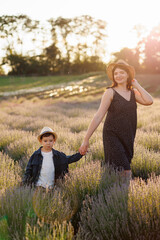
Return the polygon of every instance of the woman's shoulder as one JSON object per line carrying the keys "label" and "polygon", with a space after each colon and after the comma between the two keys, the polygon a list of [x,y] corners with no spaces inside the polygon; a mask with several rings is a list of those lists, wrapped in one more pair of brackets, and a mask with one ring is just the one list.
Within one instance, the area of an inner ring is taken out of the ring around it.
{"label": "woman's shoulder", "polygon": [[110,92],[114,92],[114,88],[111,86],[112,87],[108,87],[107,86],[106,91]]}
{"label": "woman's shoulder", "polygon": [[112,99],[113,99],[114,94],[114,90],[113,87],[107,87],[104,93],[104,96],[106,96]]}

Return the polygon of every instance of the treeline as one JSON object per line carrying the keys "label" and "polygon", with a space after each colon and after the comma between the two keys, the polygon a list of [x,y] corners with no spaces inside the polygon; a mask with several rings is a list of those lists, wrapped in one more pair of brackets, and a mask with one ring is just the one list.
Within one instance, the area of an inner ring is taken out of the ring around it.
{"label": "treeline", "polygon": [[[105,66],[102,60],[105,54],[104,50],[106,38],[106,22],[100,20],[96,20],[89,16],[82,16],[71,19],[67,18],[68,19],[63,18],[51,19],[46,22],[44,27],[41,22],[32,20],[27,15],[20,15],[18,16],[2,16],[0,19],[0,30],[1,38],[5,39],[6,43],[5,50],[5,56],[2,60],[2,65],[7,64],[11,68],[9,74],[15,75],[19,75],[23,74],[27,75],[34,74],[38,75],[55,74],[65,74],[84,73],[92,71],[103,71]],[[26,48],[30,44],[33,50],[26,52]]]}
{"label": "treeline", "polygon": [[[3,44],[3,50],[4,56],[2,57],[1,64],[0,73],[3,73],[2,66],[5,65],[9,67],[9,75],[43,75],[66,74],[79,74],[94,71],[104,71],[106,64],[103,60],[106,55],[107,31],[107,23],[102,20],[98,20],[86,15],[73,18],[64,18],[60,17],[56,19],[50,19],[44,23],[39,21],[30,19],[28,16],[24,15],[12,16],[4,15],[0,17],[0,37]],[[156,26],[146,38],[141,38],[135,49],[124,48],[119,52],[113,53],[114,59],[122,58],[135,66],[137,72],[160,73],[160,26]],[[140,31],[137,27],[137,33]]]}
{"label": "treeline", "polygon": [[127,48],[121,49],[121,51],[114,53],[113,54],[116,60],[117,59],[121,58],[127,61],[132,65],[134,66],[137,72],[144,73],[154,73],[152,74],[160,73],[160,23],[159,25],[154,27],[146,37],[142,37],[143,35],[141,37],[141,30],[143,33],[143,26],[137,25],[139,26],[135,26],[135,30],[136,30],[140,40],[137,44],[136,48],[132,49]]}

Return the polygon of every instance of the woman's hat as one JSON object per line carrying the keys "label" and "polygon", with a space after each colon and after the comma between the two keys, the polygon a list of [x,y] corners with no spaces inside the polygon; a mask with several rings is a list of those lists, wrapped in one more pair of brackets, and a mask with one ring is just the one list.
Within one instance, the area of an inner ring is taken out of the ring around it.
{"label": "woman's hat", "polygon": [[52,129],[48,127],[44,127],[41,131],[38,137],[37,137],[40,142],[41,140],[41,136],[46,133],[50,133],[54,135],[55,140],[56,142],[57,136],[57,135]]}
{"label": "woman's hat", "polygon": [[108,65],[107,70],[107,74],[109,78],[109,79],[113,81],[113,69],[117,68],[115,67],[120,67],[121,69],[122,65],[124,69],[128,70],[129,73],[131,78],[134,79],[135,75],[135,71],[134,67],[130,65],[126,62],[123,60],[122,59],[118,60],[116,63],[112,63]]}

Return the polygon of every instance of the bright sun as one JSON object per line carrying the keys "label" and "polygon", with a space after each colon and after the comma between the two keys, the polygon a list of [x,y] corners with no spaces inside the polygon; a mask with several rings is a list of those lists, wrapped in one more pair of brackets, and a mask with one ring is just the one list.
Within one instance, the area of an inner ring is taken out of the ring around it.
{"label": "bright sun", "polygon": [[[106,7],[101,9],[101,17],[108,23],[107,30],[108,37],[107,46],[107,50],[109,54],[113,52],[118,51],[125,47],[134,48],[138,41],[140,36],[146,36],[154,26],[160,25],[159,10],[159,0],[147,0],[149,1],[143,0],[123,0],[119,1],[113,0],[106,4]],[[106,0],[101,0],[101,6],[105,5]],[[134,28],[135,26],[139,26],[139,34]]]}

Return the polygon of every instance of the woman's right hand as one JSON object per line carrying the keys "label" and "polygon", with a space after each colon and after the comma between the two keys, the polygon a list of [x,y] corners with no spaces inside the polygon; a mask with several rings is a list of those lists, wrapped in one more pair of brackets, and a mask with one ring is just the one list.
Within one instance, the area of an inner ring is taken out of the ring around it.
{"label": "woman's right hand", "polygon": [[85,155],[88,149],[89,145],[89,141],[83,141],[82,145],[80,146],[79,151],[81,155]]}

